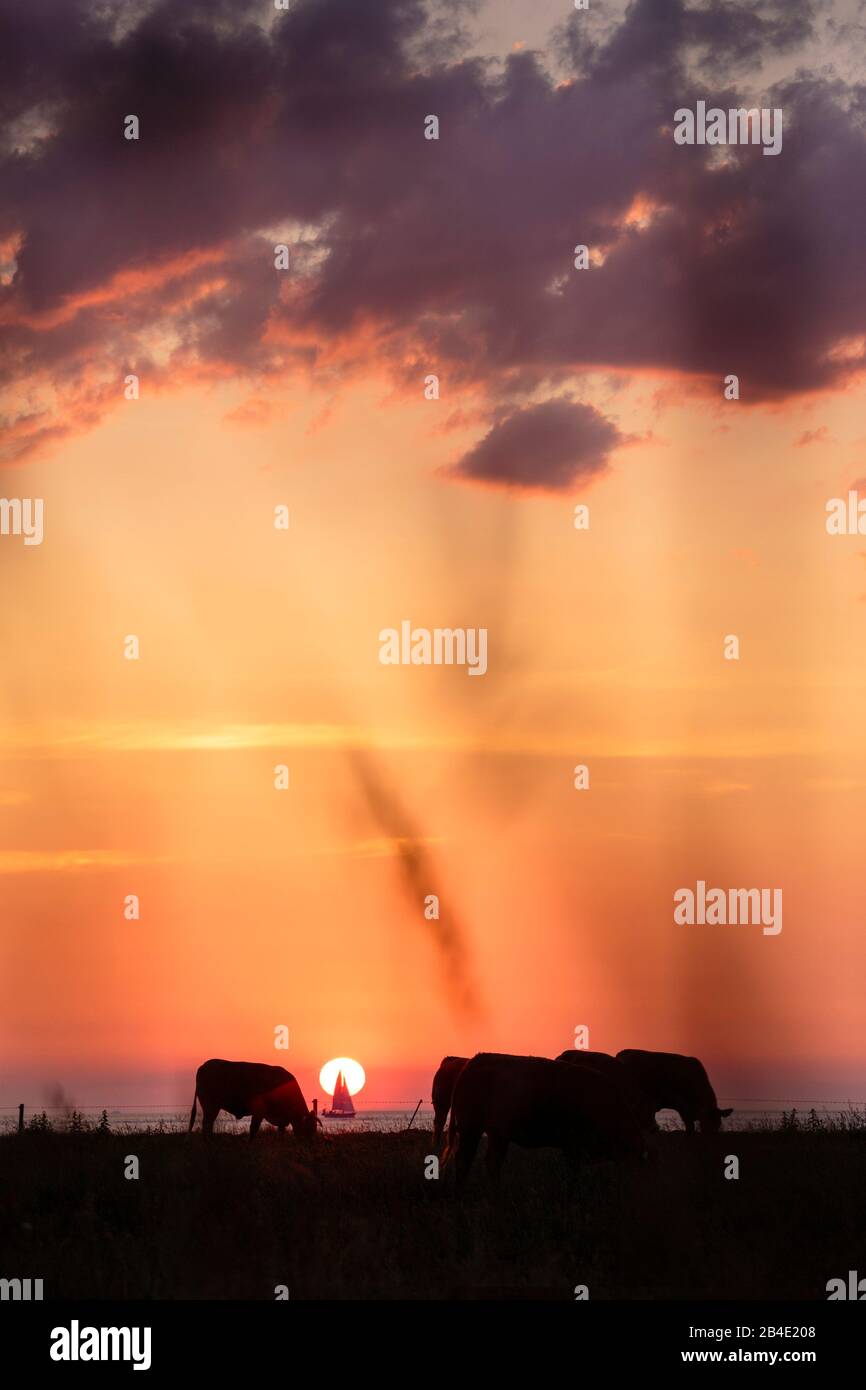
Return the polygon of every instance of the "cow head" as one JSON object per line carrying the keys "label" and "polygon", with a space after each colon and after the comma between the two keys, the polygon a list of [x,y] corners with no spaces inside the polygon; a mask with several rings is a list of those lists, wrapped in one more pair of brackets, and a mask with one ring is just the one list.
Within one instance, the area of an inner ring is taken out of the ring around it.
{"label": "cow head", "polygon": [[304,1138],[312,1138],[316,1137],[321,1121],[315,1112],[310,1109],[303,1118],[293,1124],[293,1129],[296,1136]]}
{"label": "cow head", "polygon": [[732,1107],[721,1109],[716,1107],[705,1113],[701,1118],[701,1132],[716,1133],[720,1131],[722,1119],[730,1116],[734,1112]]}

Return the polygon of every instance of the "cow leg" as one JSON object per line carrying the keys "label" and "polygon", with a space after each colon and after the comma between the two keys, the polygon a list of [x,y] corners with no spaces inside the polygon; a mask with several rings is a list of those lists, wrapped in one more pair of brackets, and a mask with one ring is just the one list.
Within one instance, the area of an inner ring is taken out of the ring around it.
{"label": "cow leg", "polygon": [[219,1113],[219,1109],[207,1108],[203,1107],[202,1120],[202,1134],[212,1137],[214,1128],[214,1123]]}
{"label": "cow leg", "polygon": [[506,1155],[509,1144],[509,1140],[498,1136],[488,1136],[488,1147],[485,1161],[488,1175],[493,1187],[498,1187],[502,1165]]}
{"label": "cow leg", "polygon": [[456,1159],[456,1185],[458,1193],[463,1191],[465,1184],[481,1138],[481,1132],[469,1132],[462,1129],[459,1133],[459,1138]]}
{"label": "cow leg", "polygon": [[448,1109],[440,1106],[434,1106],[434,1118],[433,1147],[437,1151],[441,1143],[447,1117]]}
{"label": "cow leg", "polygon": [[281,1124],[277,1126],[278,1130],[279,1137],[284,1137],[286,1132],[287,1124]]}
{"label": "cow leg", "polygon": [[258,1132],[262,1122],[262,1116],[254,1114],[251,1119],[250,1130],[250,1140],[253,1140]]}

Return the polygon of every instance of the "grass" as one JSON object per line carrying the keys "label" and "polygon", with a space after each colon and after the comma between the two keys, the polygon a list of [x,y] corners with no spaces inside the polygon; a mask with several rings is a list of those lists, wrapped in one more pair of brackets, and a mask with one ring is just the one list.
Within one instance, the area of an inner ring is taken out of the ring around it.
{"label": "grass", "polygon": [[[44,1278],[46,1298],[273,1299],[275,1285],[287,1284],[292,1299],[363,1298],[573,1297],[574,1285],[587,1284],[590,1298],[825,1299],[827,1281],[863,1264],[866,1202],[866,1134],[862,1127],[798,1123],[780,1131],[753,1130],[690,1139],[679,1132],[660,1135],[658,1165],[604,1164],[571,1168],[557,1152],[510,1149],[499,1194],[490,1195],[480,1158],[463,1201],[455,1200],[450,1170],[434,1181],[423,1177],[430,1132],[341,1134],[305,1144],[264,1131],[253,1145],[243,1136],[157,1133],[116,1134],[87,1127],[60,1133],[44,1127],[0,1138],[0,1234],[5,1276]],[[740,1179],[724,1179],[725,1155],[739,1157]],[[128,1154],[139,1159],[139,1179],[123,1177]]]}

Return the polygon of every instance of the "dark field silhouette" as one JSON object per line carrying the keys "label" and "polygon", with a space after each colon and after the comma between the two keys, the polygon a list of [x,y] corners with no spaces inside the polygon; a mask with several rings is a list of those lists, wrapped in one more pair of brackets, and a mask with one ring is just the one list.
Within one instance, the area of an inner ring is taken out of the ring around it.
{"label": "dark field silhouette", "polygon": [[[788,1298],[826,1299],[826,1281],[862,1266],[866,1204],[866,1132],[788,1130],[708,1134],[698,1143],[679,1132],[658,1135],[659,1164],[604,1162],[572,1165],[556,1151],[512,1149],[497,1193],[491,1194],[481,1162],[471,1171],[463,1201],[455,1200],[452,1173],[425,1180],[425,1156],[434,1153],[431,1132],[340,1134],[309,1143],[265,1129],[253,1145],[245,1135],[126,1134],[29,1132],[0,1138],[0,1240],[6,1269],[42,1277],[47,1298],[273,1299],[275,1285],[287,1285],[292,1299],[572,1297],[575,1285],[587,1284],[591,1299]],[[740,1157],[740,1180],[724,1180],[725,1155]],[[124,1159],[134,1153],[141,1163],[139,1180],[124,1179]]]}

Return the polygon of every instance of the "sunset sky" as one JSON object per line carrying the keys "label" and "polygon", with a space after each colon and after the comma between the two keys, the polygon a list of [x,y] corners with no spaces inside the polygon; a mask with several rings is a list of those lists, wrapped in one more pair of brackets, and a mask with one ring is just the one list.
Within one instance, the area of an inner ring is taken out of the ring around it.
{"label": "sunset sky", "polygon": [[[866,538],[827,535],[826,502],[866,487],[866,93],[863,7],[764,1],[724,6],[645,0],[576,12],[569,3],[294,0],[287,15],[267,3],[38,4],[30,11],[0,4],[0,354],[2,497],[44,498],[44,543],[1,535],[0,1104],[40,1105],[55,1084],[77,1103],[191,1103],[194,1068],[211,1055],[285,1064],[311,1099],[326,1058],[356,1056],[367,1070],[366,1100],[425,1100],[441,1055],[489,1049],[554,1056],[587,1024],[592,1048],[649,1047],[700,1055],[722,1097],[866,1098],[866,740]],[[673,111],[703,101],[784,109],[784,149],[676,147]],[[489,672],[380,665],[378,633],[407,619],[416,626],[488,628]],[[783,889],[784,929],[674,925],[673,892],[696,884]],[[441,921],[424,920],[424,895],[440,895]],[[290,270],[274,269],[275,244],[291,247]],[[574,790],[574,765],[590,767],[590,790]],[[726,635],[740,637],[740,661],[723,659]],[[124,919],[126,895],[140,896],[141,920]],[[726,374],[739,375],[740,400],[723,398]],[[573,268],[577,243],[590,247],[590,270]],[[574,529],[576,504],[589,505],[590,530]],[[290,1028],[289,1052],[272,1047],[278,1024]],[[140,139],[123,138],[128,113],[140,116]],[[289,766],[289,790],[274,789],[275,765]],[[140,638],[140,660],[124,659],[126,635]],[[439,141],[423,138],[429,113],[440,119]],[[140,399],[123,397],[128,374],[139,376]]]}

